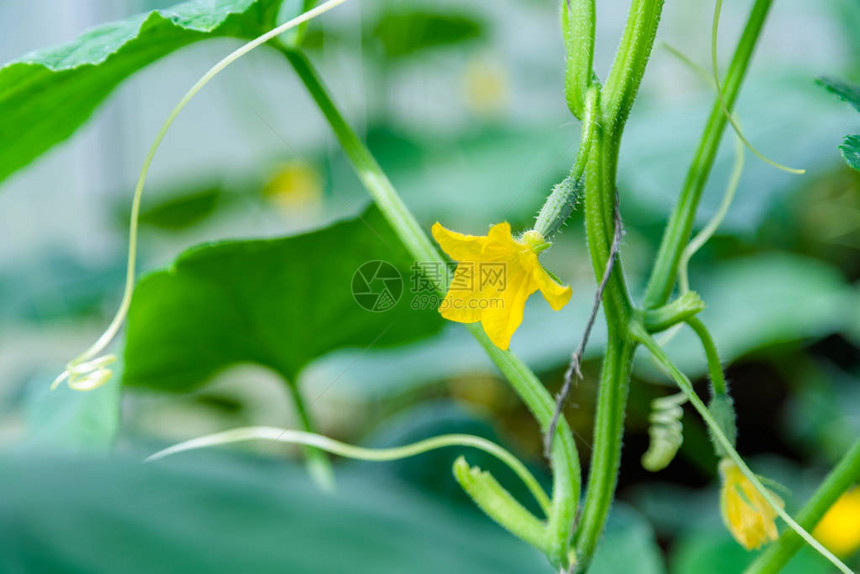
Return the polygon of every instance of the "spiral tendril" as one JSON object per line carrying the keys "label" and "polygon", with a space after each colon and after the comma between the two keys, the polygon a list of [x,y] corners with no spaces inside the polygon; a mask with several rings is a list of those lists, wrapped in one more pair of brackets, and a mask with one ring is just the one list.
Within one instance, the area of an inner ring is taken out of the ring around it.
{"label": "spiral tendril", "polygon": [[687,397],[683,392],[672,395],[655,399],[651,403],[651,412],[648,418],[650,425],[649,429],[650,443],[648,449],[641,459],[642,466],[648,471],[657,472],[668,466],[674,458],[683,443],[683,425],[681,420],[684,413],[682,406],[687,402]]}

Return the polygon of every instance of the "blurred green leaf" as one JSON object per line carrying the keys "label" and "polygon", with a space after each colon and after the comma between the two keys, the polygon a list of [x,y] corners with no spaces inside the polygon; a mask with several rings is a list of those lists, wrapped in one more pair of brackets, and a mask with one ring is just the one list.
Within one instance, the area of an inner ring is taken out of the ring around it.
{"label": "blurred green leaf", "polygon": [[[721,574],[742,572],[760,552],[754,551],[747,551],[732,538],[725,529],[697,529],[682,536],[673,555],[670,570],[672,574]],[[827,560],[805,546],[780,572],[784,574],[827,574],[834,570]]]}
{"label": "blurred green leaf", "polygon": [[796,392],[789,395],[783,424],[786,434],[817,458],[824,459],[833,465],[841,458],[860,434],[860,372],[850,373],[842,371],[833,365],[810,361],[794,369]]}
{"label": "blurred green leaf", "polygon": [[73,391],[65,383],[52,392],[50,384],[54,374],[36,377],[28,384],[25,404],[26,422],[26,433],[19,447],[29,452],[46,450],[79,453],[107,453],[114,444],[120,421],[120,386],[118,377],[114,376],[99,388],[87,392]]}
{"label": "blurred green leaf", "polygon": [[[414,340],[438,332],[443,322],[435,309],[411,310],[410,277],[412,262],[386,222],[374,207],[363,214],[304,235],[271,240],[227,241],[195,248],[180,256],[170,269],[145,276],[136,288],[129,315],[125,354],[124,383],[175,391],[187,391],[201,386],[218,371],[236,363],[255,363],[272,368],[292,383],[308,361],[341,347],[366,349]],[[358,269],[367,262],[389,261],[399,273],[402,280],[374,278],[369,287],[375,295],[388,291],[398,302],[386,311],[374,312],[360,307],[351,290]]]}
{"label": "blurred green leaf", "polygon": [[381,13],[367,32],[370,38],[377,39],[386,57],[393,59],[402,59],[432,48],[454,45],[482,38],[486,35],[486,26],[471,13],[458,12],[447,6],[444,10],[434,7],[421,7],[391,3],[385,5]]}
{"label": "blurred green leaf", "polygon": [[0,570],[6,572],[167,573],[205,572],[209,574],[249,572],[256,574],[337,574],[354,571],[378,574],[495,573],[506,571],[551,573],[551,568],[539,554],[482,516],[466,513],[390,483],[363,481],[358,477],[340,474],[337,493],[322,493],[292,467],[220,461],[198,454],[183,460],[153,464],[116,460],[94,461],[10,459],[0,464],[0,530],[7,535],[0,551]]}
{"label": "blurred green leaf", "polygon": [[650,574],[661,574],[666,572],[661,553],[656,541],[653,530],[640,514],[623,504],[615,502],[603,538],[589,570],[589,574],[616,574],[621,573]]}
{"label": "blurred green leaf", "polygon": [[860,87],[834,78],[826,77],[821,77],[816,81],[830,92],[839,96],[844,101],[848,102],[858,111],[860,111]]}
{"label": "blurred green leaf", "polygon": [[[773,78],[765,80],[752,78],[744,87],[737,108],[746,136],[760,151],[782,163],[806,169],[807,173],[802,177],[780,171],[749,154],[734,202],[718,232],[722,235],[736,234],[748,237],[756,231],[767,216],[812,178],[825,175],[839,167],[840,162],[832,150],[845,135],[845,125],[857,118],[854,112],[834,101],[805,78],[801,82],[794,78]],[[707,92],[686,102],[667,101],[637,108],[635,121],[631,121],[622,144],[619,181],[626,216],[630,212],[633,221],[650,224],[661,228],[676,201],[713,99],[712,93]],[[696,218],[697,225],[703,225],[713,216],[722,198],[734,159],[734,143],[728,133],[722,143]]]}
{"label": "blurred green leaf", "polygon": [[[434,499],[393,482],[354,473],[339,473],[337,493],[321,493],[295,468],[218,456],[208,453],[183,454],[183,459],[147,464],[118,459],[96,460],[4,458],[0,467],[0,530],[7,535],[0,549],[0,570],[5,572],[170,573],[199,572],[233,574],[237,572],[311,574],[355,572],[379,574],[438,574],[497,574],[501,572],[553,572],[542,556],[483,516]],[[638,514],[619,502],[615,508],[589,574],[658,574],[664,571],[651,530]]]}
{"label": "blurred green leaf", "polygon": [[850,167],[856,170],[860,171],[860,135],[854,135],[850,136],[847,136],[839,147],[843,157]]}
{"label": "blurred green leaf", "polygon": [[[765,253],[727,261],[705,273],[692,275],[691,286],[701,295],[707,306],[700,316],[710,330],[719,349],[721,359],[727,363],[758,350],[781,344],[804,342],[847,329],[852,319],[849,313],[856,301],[854,291],[836,269],[817,260],[783,253]],[[698,340],[686,330],[666,345],[666,350],[680,368],[692,378],[706,373],[706,362]],[[650,360],[636,362],[641,371],[665,380]]]}
{"label": "blurred green leaf", "polygon": [[97,266],[88,265],[67,253],[58,252],[29,258],[0,273],[0,320],[45,323],[59,319],[96,314],[102,310],[105,293],[120,290],[127,266],[124,260],[114,259]]}
{"label": "blurred green leaf", "polygon": [[68,44],[31,53],[0,68],[0,139],[4,144],[0,150],[0,181],[74,133],[120,82],[147,65],[184,46],[206,38],[228,36],[244,38],[254,37],[274,23],[280,0],[193,0],[168,9],[154,11],[93,29]]}
{"label": "blurred green leaf", "polygon": [[[210,185],[196,186],[191,189],[186,189],[179,193],[165,194],[166,199],[156,203],[150,200],[145,208],[140,211],[139,222],[142,226],[149,226],[165,230],[175,231],[191,226],[201,221],[214,212],[218,203],[221,199],[224,191],[220,184],[212,184]],[[123,212],[127,220],[129,210],[125,209]]]}

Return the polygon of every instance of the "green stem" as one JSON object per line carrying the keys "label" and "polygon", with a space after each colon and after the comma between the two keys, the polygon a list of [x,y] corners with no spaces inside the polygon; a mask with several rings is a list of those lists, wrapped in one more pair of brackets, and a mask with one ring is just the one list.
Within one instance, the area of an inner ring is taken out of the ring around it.
{"label": "green stem", "polygon": [[596,17],[595,0],[562,0],[562,30],[566,51],[565,92],[568,107],[575,117],[583,120],[586,107],[586,93],[591,86],[594,78],[593,66],[595,35],[595,23]]}
{"label": "green stem", "polygon": [[[305,446],[304,449],[307,469],[314,481],[326,490],[334,490],[335,480],[330,460],[324,452],[311,446]],[[288,381],[287,385],[297,414],[299,418],[302,429],[309,433],[315,433],[315,426],[298,385]]]}
{"label": "green stem", "polygon": [[710,333],[702,321],[696,317],[690,317],[686,321],[696,334],[700,340],[706,355],[709,377],[711,381],[713,394],[726,394],[727,390],[727,386],[716,345]]}
{"label": "green stem", "polygon": [[603,90],[603,117],[606,126],[614,128],[620,135],[631,109],[652,50],[663,6],[663,0],[633,0],[617,54]]}
{"label": "green stem", "polygon": [[651,333],[663,331],[684,322],[693,317],[704,309],[705,305],[697,293],[688,291],[671,302],[661,307],[645,311],[642,316],[643,321],[646,328]]}
{"label": "green stem", "polygon": [[[839,497],[860,479],[860,440],[857,440],[799,513],[797,521],[805,529],[812,531],[830,507],[837,501]],[[746,570],[744,574],[769,574],[779,572],[791,558],[803,546],[803,541],[799,535],[791,529],[781,535],[778,541],[766,549]]]}
{"label": "green stem", "polygon": [[[360,180],[409,252],[417,261],[438,262],[445,261],[401,199],[367,147],[347,123],[336,106],[311,63],[304,54],[284,46],[277,46],[291,64],[330,125]],[[550,559],[558,565],[566,565],[571,531],[580,492],[580,472],[578,456],[570,427],[566,423],[561,425],[552,451],[553,479],[552,507],[549,522],[552,549]],[[478,324],[470,324],[468,328],[544,428],[551,421],[554,405],[552,397],[529,368],[512,353],[498,349],[489,339]],[[436,291],[443,294],[448,290],[443,278],[435,282]]]}
{"label": "green stem", "polygon": [[[555,435],[551,456],[553,475],[553,497],[552,512],[549,517],[549,532],[553,538],[550,542],[551,552],[550,559],[560,564],[567,564],[570,538],[580,498],[580,480],[581,472],[575,444],[571,431],[566,421],[559,421]],[[511,352],[499,349],[487,336],[479,324],[468,324],[468,329],[483,347],[491,359],[512,385],[539,423],[543,432],[549,427],[554,413],[555,402],[540,381],[528,367]]]}
{"label": "green stem", "polygon": [[[634,0],[616,58],[600,97],[602,122],[594,128],[586,173],[585,200],[585,220],[589,252],[595,277],[600,282],[609,260],[616,222],[616,183],[618,156],[621,134],[644,72],[651,51],[663,4],[662,0]],[[575,537],[577,571],[585,571],[590,563],[606,523],[614,495],[620,461],[623,427],[632,360],[636,345],[630,334],[629,325],[635,315],[624,278],[623,267],[619,257],[613,268],[604,293],[603,305],[608,329],[607,347],[601,372],[590,470],[581,522]]]}
{"label": "green stem", "polygon": [[663,237],[644,297],[644,308],[652,308],[664,304],[668,299],[675,284],[679,261],[690,236],[701,195],[712,168],[727,121],[722,104],[730,111],[734,106],[771,4],[773,0],[756,0],[742,34],[727,72],[721,98],[716,98],[696,152],[687,174],[679,200],[674,209]]}

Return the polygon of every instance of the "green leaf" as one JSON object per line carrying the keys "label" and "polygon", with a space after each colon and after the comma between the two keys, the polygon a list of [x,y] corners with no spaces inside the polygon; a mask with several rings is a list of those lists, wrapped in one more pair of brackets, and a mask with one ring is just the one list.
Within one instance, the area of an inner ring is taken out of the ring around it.
{"label": "green leaf", "polygon": [[[124,383],[175,391],[187,391],[203,385],[217,371],[238,363],[255,363],[266,366],[293,382],[306,363],[341,346],[365,349],[406,342],[435,333],[441,328],[442,320],[434,308],[418,311],[411,310],[411,260],[375,207],[364,214],[304,235],[270,240],[226,241],[195,248],[180,256],[171,268],[143,277],[136,289],[129,315],[125,355]],[[368,276],[369,285],[362,285],[357,270],[368,262],[373,263],[362,272],[371,274],[381,269],[378,261],[388,261],[396,270],[390,275]],[[390,293],[397,303],[384,311],[374,312],[361,307],[358,303],[387,302],[386,293]],[[371,295],[353,297],[353,280],[357,290],[370,291]]]}
{"label": "green leaf", "polygon": [[483,38],[486,34],[485,24],[471,14],[454,12],[449,7],[444,10],[430,7],[426,8],[393,4],[387,6],[369,32],[369,36],[379,41],[385,56],[394,59],[402,59],[432,48],[449,46]]}
{"label": "green leaf", "polygon": [[826,77],[822,77],[816,80],[819,84],[832,93],[837,95],[844,101],[848,102],[858,111],[860,111],[860,87],[834,78]]}
{"label": "green leaf", "polygon": [[[440,572],[478,574],[521,572],[552,574],[553,570],[539,553],[518,540],[484,516],[393,482],[355,472],[338,472],[338,491],[323,494],[295,467],[200,452],[152,464],[115,458],[102,460],[5,457],[0,462],[0,530],[12,536],[0,548],[0,570],[7,572],[85,572],[89,574],[205,572],[211,574],[250,572],[257,574],[319,574],[353,572],[380,574],[436,574]],[[653,533],[638,513],[617,502],[589,574],[660,574],[663,570]]]}
{"label": "green leaf", "polygon": [[25,406],[26,422],[26,433],[19,447],[28,452],[46,450],[79,453],[106,453],[113,447],[120,420],[120,394],[119,379],[115,376],[97,389],[86,392],[74,391],[64,384],[52,391],[49,384],[56,374],[36,377],[28,384]]}
{"label": "green leaf", "polygon": [[592,574],[615,574],[619,573],[652,574],[661,574],[666,572],[661,553],[652,528],[639,513],[622,503],[615,503],[603,537],[588,572]]}
{"label": "green leaf", "polygon": [[[729,572],[742,572],[761,551],[747,551],[734,540],[725,530],[699,529],[682,537],[673,556],[671,572],[675,574],[723,574]],[[781,574],[824,574],[834,571],[826,560],[809,547],[803,547],[799,553],[781,570]]]}
{"label": "green leaf", "polygon": [[155,205],[151,205],[140,213],[139,224],[167,230],[179,230],[190,226],[204,219],[214,211],[222,195],[222,188],[219,184],[218,185],[204,186],[181,195],[172,197]]}
{"label": "green leaf", "polygon": [[322,493],[295,468],[269,464],[254,464],[200,452],[185,459],[148,464],[124,460],[84,461],[14,458],[0,463],[0,530],[10,536],[0,548],[0,570],[7,572],[85,572],[89,574],[125,574],[201,572],[223,574],[250,572],[257,574],[312,574],[358,572],[381,574],[410,574],[527,572],[551,574],[552,570],[541,555],[482,516],[456,509],[396,484],[365,480],[353,474],[339,473],[337,493]]}
{"label": "green leaf", "polygon": [[60,252],[24,258],[14,266],[0,273],[0,318],[4,322],[22,322],[45,323],[63,318],[102,315],[105,292],[120,291],[125,275],[126,263],[118,259],[109,260],[98,265],[88,264],[67,253]]}
{"label": "green leaf", "polygon": [[251,38],[273,25],[280,0],[193,0],[168,9],[158,10],[94,28],[68,44],[31,53],[0,68],[0,140],[4,144],[0,150],[0,181],[74,133],[121,81],[149,64],[182,47],[203,39],[226,36]]}
{"label": "green leaf", "polygon": [[860,135],[853,135],[851,136],[846,136],[843,142],[839,147],[843,157],[850,167],[856,170],[860,171]]}

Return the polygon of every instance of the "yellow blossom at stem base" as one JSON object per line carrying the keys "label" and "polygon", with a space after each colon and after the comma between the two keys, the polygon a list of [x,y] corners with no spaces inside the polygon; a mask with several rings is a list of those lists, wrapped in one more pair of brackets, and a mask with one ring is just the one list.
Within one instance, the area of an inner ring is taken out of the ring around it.
{"label": "yellow blossom at stem base", "polygon": [[487,335],[496,346],[504,350],[508,349],[512,335],[522,322],[525,303],[529,296],[539,290],[554,310],[559,310],[567,304],[571,296],[571,289],[556,282],[538,262],[538,253],[549,245],[537,231],[526,232],[519,240],[512,237],[509,223],[494,224],[487,236],[466,235],[451,231],[436,223],[432,229],[433,236],[441,247],[458,265],[447,294],[438,309],[444,318],[457,322],[472,323],[480,321]]}
{"label": "yellow blossom at stem base", "polygon": [[[720,463],[720,471],[722,478],[721,507],[724,523],[735,539],[748,550],[755,549],[769,542],[775,541],[779,535],[775,521],[778,515],[776,510],[771,506],[731,459],[723,459]],[[783,501],[771,493],[781,506]]]}
{"label": "yellow blossom at stem base", "polygon": [[855,487],[842,495],[827,512],[816,527],[813,534],[823,545],[839,556],[846,557],[851,555],[860,550],[860,487]]}

